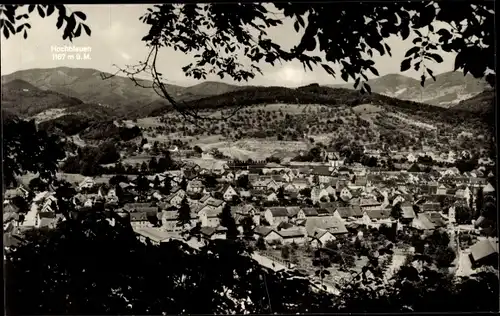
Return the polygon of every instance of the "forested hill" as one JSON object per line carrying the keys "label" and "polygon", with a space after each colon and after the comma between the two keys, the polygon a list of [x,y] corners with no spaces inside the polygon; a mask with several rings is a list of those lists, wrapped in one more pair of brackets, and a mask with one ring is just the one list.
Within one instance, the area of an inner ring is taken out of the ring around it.
{"label": "forested hill", "polygon": [[[218,109],[276,103],[295,104],[319,104],[331,106],[344,105],[353,107],[362,104],[372,104],[400,111],[412,115],[420,115],[431,119],[446,120],[456,120],[458,116],[462,117],[461,111],[453,111],[453,110],[417,102],[402,100],[375,93],[368,94],[353,90],[340,88],[331,88],[314,84],[297,88],[273,87],[251,87],[218,95],[182,103],[183,106],[195,109]],[[172,106],[165,106],[162,108],[154,111],[149,115],[154,116],[158,116],[172,110]]]}

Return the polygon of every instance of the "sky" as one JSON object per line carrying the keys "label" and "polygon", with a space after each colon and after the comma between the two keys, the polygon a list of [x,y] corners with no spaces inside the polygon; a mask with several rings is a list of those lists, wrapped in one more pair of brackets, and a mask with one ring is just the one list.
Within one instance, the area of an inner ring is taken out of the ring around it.
{"label": "sky", "polygon": [[[113,73],[117,70],[112,64],[122,67],[135,64],[145,59],[148,51],[141,39],[148,33],[149,27],[138,20],[152,4],[119,5],[68,5],[71,10],[84,12],[87,16],[86,24],[92,29],[90,38],[85,34],[71,42],[62,40],[62,29],[56,29],[57,14],[43,19],[33,12],[30,17],[31,28],[25,40],[21,33],[7,39],[2,35],[1,40],[1,74],[5,75],[20,70],[35,68],[74,67],[79,68],[90,68]],[[277,85],[293,87],[311,83],[328,84],[340,84],[345,83],[338,74],[336,79],[326,73],[320,66],[313,71],[305,71],[299,62],[291,62],[273,66],[262,62],[263,75],[258,75],[247,83],[253,85]],[[199,81],[185,76],[181,68],[194,60],[192,56],[164,47],[158,56],[158,71],[163,73],[168,83],[187,86],[199,83]],[[400,64],[406,52],[412,45],[412,35],[405,41],[395,36],[385,40],[392,49],[392,57],[379,55],[375,51],[373,59],[380,75],[400,73]],[[285,48],[290,48],[299,42],[300,36],[294,29],[291,21],[286,21],[283,25],[270,29],[268,34]],[[56,60],[50,47],[72,45],[92,48],[88,55],[91,60]],[[444,61],[440,64],[434,63],[431,68],[437,74],[453,70],[454,55],[440,51]],[[403,74],[417,79],[421,74],[412,69]],[[229,79],[222,80],[216,76],[206,78],[208,80],[235,83]],[[339,70],[334,65],[333,70]]]}

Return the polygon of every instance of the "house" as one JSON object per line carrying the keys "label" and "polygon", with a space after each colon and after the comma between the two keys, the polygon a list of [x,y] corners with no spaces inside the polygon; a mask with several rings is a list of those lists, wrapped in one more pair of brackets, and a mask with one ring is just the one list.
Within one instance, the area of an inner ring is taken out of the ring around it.
{"label": "house", "polygon": [[346,187],[345,187],[341,190],[340,194],[340,198],[344,200],[345,201],[350,200],[352,198],[352,194],[350,190]]}
{"label": "house", "polygon": [[379,209],[381,207],[382,203],[372,198],[362,198],[360,199],[360,203],[359,205],[363,211],[375,209]]}
{"label": "house", "polygon": [[313,248],[323,247],[327,242],[332,241],[336,239],[334,235],[332,233],[325,229],[315,228],[312,232],[308,232],[308,236],[310,244]]}
{"label": "house", "polygon": [[350,206],[346,207],[338,207],[332,215],[341,220],[352,219],[360,218],[363,216],[363,212],[359,206]]}
{"label": "house", "polygon": [[278,242],[282,242],[282,238],[281,235],[279,235],[275,229],[265,226],[257,226],[254,230],[254,235],[255,239],[262,237],[266,242],[271,244],[274,243]]}
{"label": "house", "polygon": [[292,191],[299,192],[299,191],[309,187],[310,184],[309,184],[308,180],[304,179],[294,179],[290,184],[292,185],[295,190],[290,190]]}
{"label": "house", "polygon": [[424,213],[434,225],[437,228],[445,227],[446,225],[446,219],[438,212],[428,212]]}
{"label": "house", "polygon": [[216,226],[218,227],[201,227],[200,232],[201,236],[206,239],[212,240],[217,239],[224,239],[226,238],[226,234],[227,228],[220,226]]}
{"label": "house", "polygon": [[201,180],[192,180],[187,184],[186,190],[190,193],[202,193],[205,187],[204,186]]}
{"label": "house", "polygon": [[138,211],[134,212],[130,212],[130,221],[132,228],[137,229],[143,228],[146,227],[151,227],[152,225],[150,222],[149,218],[150,214],[146,211]]}
{"label": "house", "polygon": [[185,196],[185,191],[181,189],[177,189],[175,192],[166,197],[164,201],[168,203],[173,206],[179,206],[184,198]]}
{"label": "house", "polygon": [[337,218],[334,216],[326,216],[324,217],[311,217],[307,218],[305,224],[305,228],[309,235],[314,233],[316,229],[321,229],[329,231],[333,236],[338,235],[345,234],[348,232],[342,220]]}
{"label": "house", "polygon": [[298,206],[288,206],[290,207],[286,207],[288,214],[289,219],[297,219],[298,217],[298,215],[301,210],[302,209]]}
{"label": "house", "polygon": [[392,204],[392,206],[396,206],[394,205],[399,204],[405,202],[405,200],[402,194],[397,194],[394,198]]}
{"label": "house", "polygon": [[335,149],[336,148],[330,147],[329,147],[325,149],[325,158],[330,161],[338,160],[340,157],[339,151],[338,153]]}
{"label": "house", "polygon": [[319,215],[317,209],[315,208],[302,208],[297,214],[297,219],[305,219],[308,217],[317,216]]}
{"label": "house", "polygon": [[418,230],[425,231],[430,231],[435,229],[436,227],[429,217],[424,213],[420,213],[415,215],[417,216],[413,219],[410,226]]}
{"label": "house", "polygon": [[267,188],[268,180],[256,179],[258,180],[251,181],[251,187],[256,190],[263,191],[267,190]]}
{"label": "house", "polygon": [[86,177],[79,185],[79,187],[78,187],[80,190],[85,189],[90,189],[96,185],[95,181],[90,177]]}
{"label": "house", "polygon": [[180,239],[181,237],[179,234],[161,230],[162,229],[151,227],[145,227],[134,230],[138,237],[140,241],[144,243],[148,240],[154,245],[160,245],[161,243],[170,241],[174,239]]}
{"label": "house", "polygon": [[329,194],[327,190],[326,189],[322,189],[319,187],[313,187],[311,191],[311,201],[312,199],[313,203],[317,203],[321,201],[322,198],[326,199],[326,201],[329,201]]}
{"label": "house", "polygon": [[310,173],[310,177],[317,178],[319,183],[326,184],[330,182],[333,177],[333,167],[327,166],[317,166],[313,167]]}
{"label": "house", "polygon": [[410,224],[416,216],[413,206],[401,206],[401,210],[402,212],[400,220],[401,222],[406,224]]}
{"label": "house", "polygon": [[407,161],[411,163],[413,163],[417,161],[417,157],[411,153],[409,153],[406,158]]}
{"label": "house", "polygon": [[277,181],[275,179],[271,179],[267,182],[266,187],[266,189],[269,190],[277,191],[282,185]]}
{"label": "house", "polygon": [[266,200],[270,202],[277,202],[279,200],[277,194],[275,192],[271,192],[271,193],[267,195]]}
{"label": "house", "polygon": [[498,238],[487,238],[487,239],[479,241],[477,243],[470,247],[470,251],[469,258],[471,262],[473,269],[485,265],[489,265],[494,267],[498,267]]}
{"label": "house", "polygon": [[437,212],[441,210],[441,205],[440,203],[432,202],[428,202],[420,205],[419,206],[420,211],[425,212]]}
{"label": "house", "polygon": [[323,190],[327,190],[326,191],[329,196],[336,196],[336,191],[335,187],[331,186],[333,185],[329,185]]}
{"label": "house", "polygon": [[278,223],[284,222],[288,222],[288,217],[289,215],[287,209],[284,207],[269,207],[264,213],[264,217],[268,223],[272,226],[276,226],[280,224]]}
{"label": "house", "polygon": [[364,211],[362,219],[361,218],[362,223],[368,226],[373,226],[377,227],[381,225],[382,224],[391,224],[392,222],[391,217],[390,219],[391,213],[391,209],[371,209],[373,210],[368,210]]}
{"label": "house", "polygon": [[437,189],[436,194],[437,195],[446,195],[448,189],[444,184],[440,184]]}
{"label": "house", "polygon": [[222,188],[220,192],[221,192],[224,200],[227,201],[231,201],[233,198],[238,196],[238,194],[237,192],[229,183]]}
{"label": "house", "polygon": [[222,212],[222,207],[213,208],[209,206],[205,206],[200,210],[198,212],[198,217],[202,227],[218,227],[220,224],[219,214],[223,213]]}
{"label": "house", "polygon": [[222,174],[221,179],[222,181],[227,182],[233,182],[235,178],[235,174],[232,172],[228,170],[227,170]]}
{"label": "house", "polygon": [[296,244],[302,244],[306,241],[307,235],[307,234],[304,230],[295,228],[291,228],[291,229],[277,231],[277,234],[281,236],[282,243],[285,244],[295,243]]}

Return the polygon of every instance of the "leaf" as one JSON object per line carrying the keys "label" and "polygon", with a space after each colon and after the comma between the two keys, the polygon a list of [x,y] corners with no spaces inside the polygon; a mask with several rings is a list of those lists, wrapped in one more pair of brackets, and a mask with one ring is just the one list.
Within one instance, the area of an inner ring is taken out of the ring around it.
{"label": "leaf", "polygon": [[35,9],[35,5],[29,5],[28,10],[29,14],[30,13]]}
{"label": "leaf", "polygon": [[56,26],[58,30],[59,29],[62,27],[63,23],[63,17],[61,16],[59,16],[57,20]]}
{"label": "leaf", "polygon": [[413,44],[418,44],[416,43],[422,42],[422,38],[418,37],[413,40]]}
{"label": "leaf", "polygon": [[423,88],[425,83],[426,78],[427,77],[423,74],[422,73],[421,78],[420,84]]}
{"label": "leaf", "polygon": [[392,57],[391,50],[390,46],[388,44],[384,43],[385,48],[389,56]]}
{"label": "leaf", "polygon": [[53,13],[55,9],[54,5],[48,5],[47,12],[47,16],[49,16]]}
{"label": "leaf", "polygon": [[372,67],[369,67],[370,71],[376,76],[379,76],[379,74],[376,68]]}
{"label": "leaf", "polygon": [[4,27],[3,29],[3,33],[6,39],[10,38],[9,37],[9,33],[7,29],[7,28]]}
{"label": "leaf", "polygon": [[434,53],[426,53],[426,57],[427,56],[430,58],[434,59],[437,63],[441,63],[443,62],[443,58],[438,54]]}
{"label": "leaf", "polygon": [[78,37],[81,35],[81,24],[79,24],[75,32],[75,35],[73,36]]}
{"label": "leaf", "polygon": [[24,30],[24,35],[23,36],[25,40],[27,37],[27,32],[28,31]]}
{"label": "leaf", "polygon": [[83,12],[79,11],[75,11],[77,12],[74,12],[74,16],[75,15],[82,20],[86,21],[84,20],[86,20],[86,16]]}
{"label": "leaf", "polygon": [[341,73],[341,77],[346,83],[348,80],[348,73],[345,71]]}
{"label": "leaf", "polygon": [[45,13],[42,8],[41,6],[37,6],[37,8],[39,15],[43,18],[45,17]]}
{"label": "leaf", "polygon": [[419,52],[420,51],[420,47],[416,46],[413,47],[406,52],[405,57],[410,57],[410,56],[415,54]]}
{"label": "leaf", "polygon": [[326,72],[331,75],[334,76],[335,74],[334,70],[328,65],[326,64],[321,64],[321,65]]}
{"label": "leaf", "polygon": [[465,54],[464,50],[460,50],[455,59],[454,71],[455,71],[460,68],[465,64],[464,56]]}
{"label": "leaf", "polygon": [[402,27],[401,32],[402,39],[405,40],[408,38],[410,32],[409,31],[409,27],[406,25]]}
{"label": "leaf", "polygon": [[358,85],[359,85],[360,81],[361,78],[359,77],[355,80],[354,89],[357,89]]}
{"label": "leaf", "polygon": [[435,82],[436,80],[436,79],[434,75],[433,76],[433,71],[431,69],[427,68],[427,71],[428,73]]}
{"label": "leaf", "polygon": [[400,71],[403,72],[407,70],[411,67],[411,60],[409,59],[404,59],[401,64]]}
{"label": "leaf", "polygon": [[424,37],[423,36],[420,31],[416,30],[413,31],[420,37]]}
{"label": "leaf", "polygon": [[365,82],[363,85],[364,85],[364,87],[369,94],[371,94],[371,88],[369,84]]}
{"label": "leaf", "polygon": [[85,31],[88,36],[91,36],[91,31],[89,27],[85,24],[81,24],[83,27]]}
{"label": "leaf", "polygon": [[16,33],[21,32],[24,27],[24,24],[23,24],[19,26],[18,26],[16,30]]}
{"label": "leaf", "polygon": [[296,20],[294,23],[294,28],[297,33],[299,30],[299,24]]}

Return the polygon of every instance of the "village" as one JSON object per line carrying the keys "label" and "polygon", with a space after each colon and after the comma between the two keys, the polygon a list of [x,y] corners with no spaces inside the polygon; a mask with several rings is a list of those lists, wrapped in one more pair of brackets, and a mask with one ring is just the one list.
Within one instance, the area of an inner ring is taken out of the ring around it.
{"label": "village", "polygon": [[[359,270],[374,253],[382,255],[382,249],[390,249],[386,259],[386,274],[392,273],[416,253],[428,251],[430,238],[438,232],[445,232],[449,239],[449,244],[429,252],[436,256],[437,268],[447,269],[457,276],[470,275],[485,266],[494,265],[498,257],[498,240],[487,226],[488,220],[477,211],[485,201],[492,200],[495,206],[495,190],[484,171],[490,162],[484,159],[476,170],[461,174],[455,166],[429,172],[404,171],[385,171],[355,163],[346,164],[338,152],[329,149],[322,151],[323,162],[277,162],[246,163],[218,160],[207,154],[203,155],[203,164],[196,164],[185,160],[178,168],[157,174],[136,176],[114,175],[103,182],[89,176],[79,183],[70,184],[75,194],[67,198],[74,213],[91,211],[97,204],[127,219],[141,241],[159,245],[174,239],[183,240],[182,232],[197,226],[204,240],[226,238],[227,228],[221,225],[222,214],[229,211],[241,236],[250,237],[256,249],[255,260],[274,269],[294,269],[315,278],[311,249],[334,249],[329,274],[323,281],[334,284],[349,275],[348,270]],[[16,189],[6,190],[4,197],[4,246],[6,250],[22,242],[23,232],[29,229],[53,229],[65,218],[59,210],[58,196],[54,189],[34,192],[21,185]],[[407,168],[414,169],[418,157],[410,153],[407,157]],[[19,198],[28,202],[25,210],[19,210]],[[380,154],[366,149],[364,154],[375,155]],[[442,159],[451,160],[454,156],[448,153]],[[204,245],[201,240],[194,248]]]}

